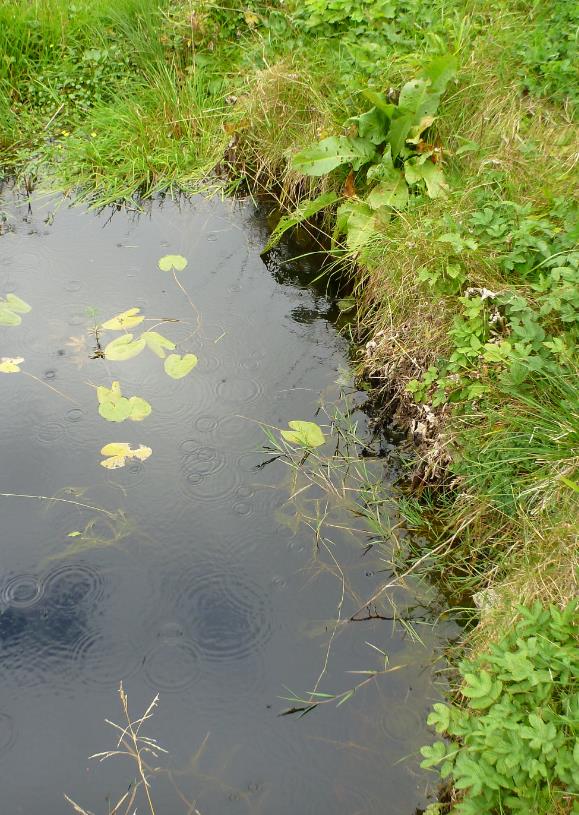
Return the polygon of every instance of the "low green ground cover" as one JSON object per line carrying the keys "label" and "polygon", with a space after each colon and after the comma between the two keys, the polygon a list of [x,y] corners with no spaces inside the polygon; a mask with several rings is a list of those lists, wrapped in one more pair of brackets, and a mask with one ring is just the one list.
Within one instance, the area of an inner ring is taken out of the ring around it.
{"label": "low green ground cover", "polygon": [[[271,242],[298,224],[318,237],[354,282],[358,337],[365,345],[360,368],[398,404],[398,414],[420,443],[418,490],[402,499],[409,527],[428,532],[425,545],[408,555],[440,578],[454,598],[474,598],[479,608],[467,642],[474,661],[467,673],[488,671],[490,646],[509,651],[522,604],[564,608],[576,592],[578,567],[579,411],[577,388],[579,322],[576,183],[577,9],[565,0],[502,2],[483,0],[353,0],[255,1],[165,0],[6,0],[0,7],[0,172],[27,185],[57,185],[96,205],[140,199],[162,190],[190,192],[201,189],[268,191],[277,197],[283,217]],[[545,756],[545,771],[519,767],[516,786],[487,800],[476,812],[516,812],[515,794],[535,813],[571,812],[578,779]],[[462,771],[490,733],[494,708],[475,722],[468,710],[469,732],[442,731],[456,738],[456,761],[444,768],[456,782],[460,812],[479,805],[477,781]],[[532,708],[516,715],[515,728],[550,727],[552,707],[526,700]],[[576,717],[576,705],[563,710],[561,699],[572,692],[566,674],[558,672],[556,716]],[[537,670],[553,639],[540,634],[525,658]],[[535,783],[541,788],[529,805],[525,796]],[[565,723],[565,745],[575,731]]]}

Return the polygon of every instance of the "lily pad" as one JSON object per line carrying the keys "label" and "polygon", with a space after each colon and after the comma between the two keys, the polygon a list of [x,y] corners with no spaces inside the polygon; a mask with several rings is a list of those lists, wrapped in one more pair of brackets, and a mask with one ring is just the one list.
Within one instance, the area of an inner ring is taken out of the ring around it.
{"label": "lily pad", "polygon": [[315,448],[323,445],[325,441],[325,437],[322,430],[316,423],[299,420],[288,421],[288,425],[291,430],[282,430],[281,435],[287,441],[300,447]]}
{"label": "lily pad", "polygon": [[0,325],[7,326],[16,326],[21,324],[22,320],[20,315],[31,311],[31,306],[20,298],[10,292],[5,298],[0,298]]}
{"label": "lily pad", "polygon": [[134,421],[141,421],[151,413],[151,405],[145,400],[140,397],[135,396],[128,398],[123,397],[121,391],[119,381],[114,381],[110,389],[103,386],[97,387],[97,395],[99,402],[99,414],[108,421],[121,422],[127,419]]}
{"label": "lily pad", "polygon": [[175,343],[155,331],[146,331],[141,334],[141,338],[145,341],[150,350],[152,350],[156,355],[162,359],[164,359],[166,355],[165,350],[174,350],[176,346]]}
{"label": "lily pad", "polygon": [[182,356],[175,354],[170,354],[166,359],[164,365],[165,372],[174,379],[179,379],[184,377],[198,364],[198,359],[194,354],[190,353]]}
{"label": "lily pad", "polygon": [[179,272],[184,270],[188,263],[187,259],[180,255],[174,255],[170,254],[164,256],[159,259],[158,264],[159,269],[166,272],[175,271]]}
{"label": "lily pad", "polygon": [[19,366],[25,359],[21,357],[12,358],[8,357],[2,357],[0,360],[0,373],[14,373],[22,371]]}
{"label": "lily pad", "polygon": [[133,450],[128,443],[109,443],[101,448],[101,454],[107,457],[99,464],[108,469],[115,469],[124,467],[127,459],[133,458],[144,461],[152,455],[152,449],[146,446],[142,445]]}
{"label": "lily pad", "polygon": [[105,348],[105,358],[111,361],[124,361],[132,358],[138,355],[145,348],[146,344],[145,340],[140,337],[133,341],[133,335],[129,333],[117,338],[109,343]]}
{"label": "lily pad", "polygon": [[134,307],[115,316],[102,324],[100,328],[107,330],[122,330],[132,328],[142,323],[145,318],[140,313],[140,308]]}

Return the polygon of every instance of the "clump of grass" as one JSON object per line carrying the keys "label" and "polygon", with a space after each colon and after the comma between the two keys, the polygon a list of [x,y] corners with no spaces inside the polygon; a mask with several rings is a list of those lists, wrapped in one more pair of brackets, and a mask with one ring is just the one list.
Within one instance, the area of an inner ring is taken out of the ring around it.
{"label": "clump of grass", "polygon": [[[151,779],[158,770],[149,764],[150,757],[156,759],[167,752],[164,748],[160,747],[155,739],[145,735],[141,732],[144,725],[153,715],[159,699],[158,694],[140,717],[133,719],[129,711],[127,695],[121,682],[119,689],[119,696],[124,717],[123,725],[107,720],[107,724],[114,728],[118,735],[116,745],[110,750],[95,754],[90,758],[97,758],[101,761],[114,757],[123,756],[130,758],[134,763],[136,771],[136,777],[127,792],[123,794],[109,812],[113,815],[127,814],[138,811],[135,805],[141,793],[148,811],[152,815],[156,815],[151,790]],[[79,815],[92,815],[65,794],[65,798]]]}

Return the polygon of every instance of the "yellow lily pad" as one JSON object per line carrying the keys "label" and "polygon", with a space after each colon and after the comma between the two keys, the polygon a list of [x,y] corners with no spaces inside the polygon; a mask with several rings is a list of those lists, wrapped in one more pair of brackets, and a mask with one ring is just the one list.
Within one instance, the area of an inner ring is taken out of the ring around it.
{"label": "yellow lily pad", "polygon": [[0,360],[0,372],[5,373],[14,373],[22,371],[19,366],[25,359],[21,357],[12,358],[8,357],[2,357]]}
{"label": "yellow lily pad", "polygon": [[137,449],[132,449],[129,443],[117,443],[106,444],[101,450],[101,455],[107,457],[99,464],[108,469],[115,469],[124,467],[127,459],[133,458],[144,461],[152,455],[152,449],[141,444]]}
{"label": "yellow lily pad", "polygon": [[101,328],[108,330],[122,330],[132,328],[142,323],[145,318],[140,313],[140,308],[135,307],[125,311],[102,323]]}

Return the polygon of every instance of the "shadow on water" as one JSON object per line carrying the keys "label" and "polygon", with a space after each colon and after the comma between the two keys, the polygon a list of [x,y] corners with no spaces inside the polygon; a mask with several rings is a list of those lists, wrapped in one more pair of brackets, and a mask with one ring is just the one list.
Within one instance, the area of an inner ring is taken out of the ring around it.
{"label": "shadow on water", "polygon": [[[23,359],[20,372],[0,373],[2,548],[0,554],[0,778],[3,812],[50,815],[65,812],[64,792],[96,813],[107,812],[107,800],[126,788],[132,770],[121,762],[87,766],[87,756],[107,747],[106,717],[113,717],[121,679],[136,709],[160,693],[154,736],[169,752],[167,773],[154,784],[157,815],[188,812],[175,787],[202,813],[259,813],[281,815],[409,815],[426,803],[428,777],[418,769],[417,749],[428,737],[424,718],[437,691],[434,665],[453,625],[431,626],[436,597],[432,591],[393,589],[389,597],[417,627],[420,641],[381,607],[359,623],[336,626],[337,609],[343,604],[343,620],[389,576],[378,548],[366,547],[369,531],[351,522],[350,500],[325,508],[324,521],[332,520],[327,559],[311,533],[324,493],[313,489],[287,501],[292,488],[286,466],[278,460],[259,470],[265,438],[259,422],[280,429],[293,419],[319,420],[320,407],[341,400],[340,372],[348,365],[348,343],[335,331],[333,294],[310,284],[320,271],[315,259],[289,263],[287,247],[260,258],[267,232],[264,220],[247,202],[159,200],[145,213],[92,213],[55,198],[35,198],[29,207],[6,189],[0,204],[4,216],[0,247],[0,298],[12,294],[32,307],[18,320],[0,325],[1,356]],[[176,354],[196,354],[199,364],[183,378],[170,379],[159,356],[146,350],[123,362],[95,355],[95,327],[103,347],[120,334],[97,328],[110,318],[135,307],[146,320],[130,332],[157,331],[177,345]],[[371,642],[401,669],[376,679],[337,711],[330,705],[304,718],[282,717],[284,688],[306,694],[320,678],[320,691],[342,693],[352,681],[348,671],[373,667]],[[106,422],[99,414],[96,387],[113,383],[149,402],[153,411],[141,421]],[[118,470],[101,467],[101,447],[113,441],[152,449],[146,461],[131,457]],[[158,258],[175,252],[189,260],[179,275],[158,270]],[[362,395],[350,397],[363,433]],[[376,463],[376,475],[383,477],[387,459]]]}

